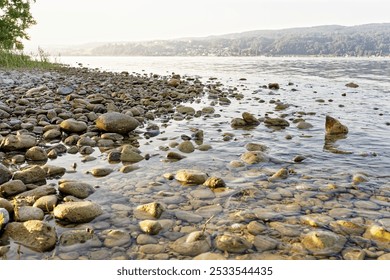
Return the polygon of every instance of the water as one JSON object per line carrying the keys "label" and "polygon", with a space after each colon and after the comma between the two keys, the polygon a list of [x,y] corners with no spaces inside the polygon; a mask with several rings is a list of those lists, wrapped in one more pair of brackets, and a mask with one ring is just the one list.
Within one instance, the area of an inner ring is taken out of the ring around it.
{"label": "water", "polygon": [[[189,105],[199,110],[214,102],[217,115],[163,123],[158,119],[153,121],[160,126],[161,134],[157,137],[140,140],[140,151],[151,154],[151,160],[139,162],[139,169],[127,174],[115,172],[104,178],[95,178],[84,172],[96,166],[107,166],[106,154],[96,150],[93,155],[97,157],[95,161],[83,163],[79,155],[67,155],[61,161],[78,162],[78,174],[66,174],[64,178],[76,178],[100,186],[99,190],[89,198],[102,205],[106,213],[91,224],[100,238],[104,240],[104,230],[112,228],[135,232],[134,239],[139,233],[136,228],[139,221],[132,216],[131,211],[117,211],[113,204],[125,205],[132,208],[147,202],[160,201],[168,207],[164,219],[176,221],[169,231],[184,232],[186,227],[203,228],[203,222],[197,224],[176,220],[174,210],[181,210],[193,213],[201,206],[221,204],[224,209],[208,225],[210,233],[215,234],[231,231],[231,225],[237,222],[245,225],[249,220],[232,218],[251,209],[259,208],[280,213],[287,224],[302,224],[302,218],[311,214],[331,215],[330,211],[335,208],[345,208],[354,212],[346,218],[363,218],[362,226],[366,227],[371,223],[383,225],[389,217],[388,181],[390,177],[390,59],[386,58],[225,58],[203,57],[61,57],[61,62],[74,66],[81,62],[86,67],[112,71],[167,75],[177,73],[183,76],[197,76],[206,84],[222,83],[221,90],[227,93],[242,94],[242,98],[237,99],[229,95],[230,105],[219,104],[210,98],[207,89],[204,97]],[[226,194],[218,193],[207,199],[199,199],[191,192],[204,190],[203,186],[183,187],[177,182],[164,180],[161,175],[168,172],[174,173],[181,168],[198,169],[224,179],[228,187]],[[181,134],[191,135],[193,128],[204,130],[204,143],[212,145],[212,149],[206,152],[197,150],[178,162],[165,162],[165,153],[159,147],[166,146],[173,141],[181,142]],[[259,118],[284,116],[291,124],[286,129],[275,130],[262,125],[248,129],[233,129],[230,125],[232,118],[241,117],[241,112],[250,112]],[[267,154],[275,160],[241,168],[233,168],[229,162],[240,159],[245,150],[245,145],[252,142],[265,144],[269,148]],[[104,258],[155,258],[155,256],[140,253],[141,247],[134,240],[132,245],[124,248],[81,248],[75,258],[92,258],[90,253],[100,250],[105,252]],[[334,142],[334,147],[346,153],[334,153],[325,148],[324,124],[326,114],[338,119],[350,129],[347,136]],[[281,234],[277,235],[270,225],[267,234],[277,239],[282,249],[273,251],[280,256],[291,258],[294,254],[289,249],[292,243]],[[272,183],[267,181],[270,175],[282,167],[288,168],[291,174],[288,179]],[[167,248],[156,258],[180,258],[169,249],[170,241],[166,234],[156,237]],[[303,118],[314,126],[308,130],[298,130],[293,120]],[[362,174],[368,181],[357,185],[351,183],[355,174]],[[297,213],[283,212],[282,208],[289,205],[300,206]],[[262,86],[275,81],[282,87],[278,90],[271,90]],[[299,154],[307,158],[302,164],[295,164],[292,160]],[[372,202],[377,206],[372,209],[361,207],[360,201]],[[290,104],[286,110],[275,110],[275,103]],[[233,195],[240,191],[253,191],[255,195]],[[344,85],[350,82],[358,83],[359,88],[349,88]],[[227,132],[232,134],[231,140],[223,139]],[[306,225],[301,225],[303,233],[311,229]],[[168,199],[173,194],[177,201],[173,202]],[[121,164],[109,165],[118,170]],[[332,191],[329,185],[334,185],[337,191]],[[343,218],[336,215],[331,217],[337,220]],[[358,246],[352,242],[345,246]],[[210,82],[210,76],[218,79]],[[67,229],[59,227],[59,233]],[[339,253],[334,258],[342,258]]]}

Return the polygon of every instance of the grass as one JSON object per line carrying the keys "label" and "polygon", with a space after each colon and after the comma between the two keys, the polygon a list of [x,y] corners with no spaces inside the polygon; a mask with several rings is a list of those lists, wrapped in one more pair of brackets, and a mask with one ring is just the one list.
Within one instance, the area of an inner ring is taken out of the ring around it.
{"label": "grass", "polygon": [[33,56],[27,55],[20,51],[17,52],[13,51],[0,49],[0,68],[13,69],[33,69],[37,68],[42,69],[50,69],[59,67],[59,65],[55,63],[50,62],[47,54],[40,48],[38,50],[38,54]]}

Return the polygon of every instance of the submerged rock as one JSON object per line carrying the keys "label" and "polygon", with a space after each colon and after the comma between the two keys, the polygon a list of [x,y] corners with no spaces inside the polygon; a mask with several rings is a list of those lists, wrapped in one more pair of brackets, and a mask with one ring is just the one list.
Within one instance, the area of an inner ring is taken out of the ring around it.
{"label": "submerged rock", "polygon": [[196,256],[207,252],[211,250],[211,239],[208,234],[201,231],[195,231],[185,236],[178,239],[170,246],[172,250],[182,255],[195,257]]}
{"label": "submerged rock", "polygon": [[215,245],[217,249],[231,253],[242,253],[246,251],[252,247],[252,244],[242,237],[229,235],[220,235],[216,237],[215,241]]}
{"label": "submerged rock", "polygon": [[262,162],[268,162],[269,160],[268,156],[263,153],[264,152],[258,151],[248,151],[241,155],[241,160],[247,164],[252,165],[252,164],[256,164]]}
{"label": "submerged rock", "polygon": [[154,220],[145,220],[138,223],[142,231],[147,234],[151,235],[155,235],[159,233],[162,228],[161,224],[158,222]]}
{"label": "submerged rock", "polygon": [[312,231],[304,235],[302,239],[302,243],[306,249],[310,251],[314,255],[327,256],[331,256],[336,254],[340,252],[343,248],[347,240],[345,237],[336,234],[329,231],[318,230],[316,231]]}
{"label": "submerged rock", "polygon": [[188,184],[192,184],[199,185],[204,183],[207,179],[207,174],[197,170],[184,169],[177,171],[175,178],[179,181]]}

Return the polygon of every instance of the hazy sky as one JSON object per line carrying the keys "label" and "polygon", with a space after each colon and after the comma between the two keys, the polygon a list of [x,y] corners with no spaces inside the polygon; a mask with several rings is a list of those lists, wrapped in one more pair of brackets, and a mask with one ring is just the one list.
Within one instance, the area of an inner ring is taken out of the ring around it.
{"label": "hazy sky", "polygon": [[260,29],[273,29],[330,24],[351,25],[377,22],[390,22],[390,0],[38,0],[32,7],[32,14],[39,23],[30,29],[31,42],[25,44],[29,47],[52,45],[67,45],[94,42],[117,41],[132,41],[204,36],[238,32]]}

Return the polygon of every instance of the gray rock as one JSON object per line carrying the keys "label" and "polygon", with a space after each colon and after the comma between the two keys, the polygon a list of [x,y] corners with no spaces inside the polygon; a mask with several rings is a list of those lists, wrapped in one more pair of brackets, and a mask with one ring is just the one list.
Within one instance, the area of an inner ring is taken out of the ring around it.
{"label": "gray rock", "polygon": [[242,117],[246,124],[249,125],[256,125],[260,124],[260,121],[251,114],[247,112],[243,112],[245,113],[242,113]]}
{"label": "gray rock", "polygon": [[34,207],[30,206],[23,206],[15,209],[15,220],[19,222],[23,222],[31,220],[43,220],[44,216],[44,212],[39,208]]}
{"label": "gray rock", "polygon": [[222,212],[223,210],[222,206],[220,204],[217,204],[213,205],[205,206],[198,208],[195,212],[195,213],[201,216],[206,218],[210,218],[211,216],[216,215]]}
{"label": "gray rock", "polygon": [[297,128],[302,130],[306,130],[312,128],[313,126],[313,125],[305,121],[301,121],[297,124]]}
{"label": "gray rock", "polygon": [[19,200],[23,200],[27,202],[28,204],[32,205],[41,197],[48,195],[56,194],[57,193],[57,189],[56,191],[55,187],[48,185],[44,185],[46,186],[41,186],[31,190],[18,194],[15,198]]}
{"label": "gray rock", "polygon": [[203,219],[203,217],[201,216],[188,211],[187,211],[178,210],[174,213],[177,219],[185,221],[191,223],[198,223],[202,221]]}
{"label": "gray rock", "polygon": [[0,188],[0,194],[5,197],[8,197],[16,195],[26,191],[27,188],[24,183],[20,180],[14,180],[10,181],[1,185]]}
{"label": "gray rock", "polygon": [[24,170],[15,172],[14,175],[14,180],[19,180],[23,181],[23,183],[27,184],[31,184],[45,181],[46,177],[46,172],[41,167],[37,165],[33,165]]}
{"label": "gray rock", "polygon": [[185,141],[181,143],[177,146],[178,150],[184,153],[190,153],[194,152],[195,148],[191,141]]}
{"label": "gray rock", "polygon": [[317,231],[312,231],[302,236],[302,243],[306,249],[314,255],[326,256],[330,256],[339,253],[343,249],[344,245],[347,241],[345,237],[336,234],[329,231],[319,230],[315,230]]}
{"label": "gray rock", "polygon": [[257,236],[254,237],[253,244],[256,248],[258,252],[262,252],[272,250],[278,247],[278,241],[270,237],[257,235]]}
{"label": "gray rock", "polygon": [[78,198],[82,199],[86,198],[90,195],[95,192],[95,190],[92,186],[87,183],[80,182],[74,181],[67,181],[60,183],[59,188],[58,188],[60,192],[65,194],[67,195],[71,195]]}
{"label": "gray rock", "polygon": [[46,172],[46,177],[59,177],[63,176],[66,172],[66,168],[57,166],[49,165],[45,165],[41,168]]}
{"label": "gray rock", "polygon": [[91,221],[103,213],[101,207],[97,204],[92,202],[86,201],[81,201],[79,202],[69,202],[62,204],[56,206],[53,211],[55,218],[66,222],[75,223],[85,223]]}
{"label": "gray rock", "polygon": [[242,253],[246,251],[252,247],[252,245],[247,240],[243,238],[238,236],[226,235],[220,235],[216,237],[215,241],[215,245],[217,249],[231,253]]}
{"label": "gray rock", "polygon": [[222,254],[207,252],[205,253],[203,253],[193,258],[193,260],[227,260],[226,257],[225,258]]}
{"label": "gray rock", "polygon": [[0,163],[0,184],[2,184],[9,181],[12,177],[12,173],[7,167]]}
{"label": "gray rock", "polygon": [[172,250],[182,255],[189,256],[193,257],[207,252],[211,250],[211,240],[209,235],[200,231],[196,231],[178,239],[170,246]]}
{"label": "gray rock", "polygon": [[66,231],[62,233],[59,239],[59,244],[62,250],[68,251],[74,249],[82,249],[79,247],[97,247],[101,246],[101,243],[97,237],[91,229],[87,228],[84,230],[72,230]]}
{"label": "gray rock", "polygon": [[51,140],[56,139],[61,137],[62,133],[59,129],[55,128],[56,129],[51,129],[47,131],[43,134],[43,139],[50,141]]}
{"label": "gray rock", "polygon": [[167,156],[167,159],[175,161],[178,161],[183,159],[187,157],[183,155],[182,155],[179,153],[174,152],[170,151],[169,153],[168,151],[166,158]]}
{"label": "gray rock", "polygon": [[247,229],[249,233],[256,236],[256,235],[260,235],[263,231],[265,231],[267,227],[263,224],[258,222],[259,221],[252,221],[247,225]]}
{"label": "gray rock", "polygon": [[41,209],[45,212],[51,212],[57,204],[58,200],[57,196],[55,195],[46,195],[48,196],[43,196],[36,200],[34,204],[33,203],[33,207],[36,207]]}
{"label": "gray rock", "polygon": [[187,106],[179,106],[181,107],[177,107],[177,109],[176,109],[178,113],[185,115],[191,115],[191,116],[195,115],[196,112],[194,108]]}
{"label": "gray rock", "polygon": [[0,208],[0,231],[9,221],[9,212],[4,208]]}
{"label": "gray rock", "polygon": [[113,133],[126,134],[134,130],[139,124],[139,123],[135,118],[128,115],[123,114],[115,112],[110,112],[102,115],[97,118],[96,123],[96,127],[99,129],[104,131]]}
{"label": "gray rock", "polygon": [[43,148],[36,146],[27,150],[25,156],[26,159],[32,161],[47,161],[48,159],[48,157],[46,152]]}
{"label": "gray rock", "polygon": [[34,136],[22,134],[23,135],[9,135],[5,137],[1,140],[0,147],[0,149],[2,149],[6,151],[23,150],[28,149],[35,146],[37,142],[36,138]]}
{"label": "gray rock", "polygon": [[1,197],[0,198],[0,208],[4,208],[5,209],[10,213],[12,214],[14,211],[14,207],[12,203],[6,199],[5,199]]}
{"label": "gray rock", "polygon": [[184,169],[177,171],[175,178],[179,181],[188,184],[193,184],[198,185],[202,184],[206,181],[208,176],[204,173],[200,171],[196,170]]}
{"label": "gray rock", "polygon": [[238,128],[247,126],[247,124],[244,119],[240,118],[233,118],[231,122],[231,126],[234,128]]}
{"label": "gray rock", "polygon": [[63,96],[71,94],[74,90],[74,89],[68,86],[62,86],[57,89],[57,94],[61,95],[65,95]]}
{"label": "gray rock", "polygon": [[5,231],[5,235],[11,238],[16,242],[35,251],[44,252],[52,250],[55,246],[57,241],[57,237],[56,233],[55,228],[48,224],[48,223],[36,220],[32,220],[22,223],[16,222],[10,223],[6,226]]}

